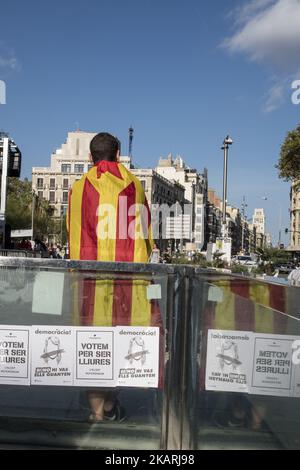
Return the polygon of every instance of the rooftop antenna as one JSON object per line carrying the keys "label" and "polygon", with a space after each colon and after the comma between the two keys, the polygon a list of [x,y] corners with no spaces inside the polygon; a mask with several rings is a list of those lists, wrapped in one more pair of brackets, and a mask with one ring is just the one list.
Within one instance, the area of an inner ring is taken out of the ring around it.
{"label": "rooftop antenna", "polygon": [[134,130],[132,126],[130,126],[128,133],[129,131],[129,157],[131,161],[132,158],[132,146],[133,136]]}

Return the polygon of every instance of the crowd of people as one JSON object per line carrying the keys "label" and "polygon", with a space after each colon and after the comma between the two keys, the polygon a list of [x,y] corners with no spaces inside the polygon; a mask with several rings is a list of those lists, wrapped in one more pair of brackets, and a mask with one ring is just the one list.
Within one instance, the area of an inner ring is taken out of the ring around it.
{"label": "crowd of people", "polygon": [[31,240],[24,238],[17,242],[11,242],[11,249],[16,250],[28,251],[41,253],[43,258],[44,257],[58,259],[68,259],[68,247],[53,243],[46,245],[42,240],[38,239]]}

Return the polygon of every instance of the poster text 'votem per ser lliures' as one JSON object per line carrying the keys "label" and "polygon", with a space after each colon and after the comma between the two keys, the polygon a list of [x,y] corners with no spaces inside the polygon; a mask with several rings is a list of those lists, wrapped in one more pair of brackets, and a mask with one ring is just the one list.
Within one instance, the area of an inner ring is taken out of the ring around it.
{"label": "poster text 'votem per ser lliures'", "polygon": [[113,387],[117,386],[144,387],[157,387],[159,372],[159,328],[155,327],[89,327],[31,326],[31,349],[32,353],[31,370],[31,384],[38,385]]}
{"label": "poster text 'votem per ser lliures'", "polygon": [[300,396],[300,365],[293,363],[293,354],[295,341],[300,337],[286,335],[266,334],[244,331],[208,330],[205,389],[207,390],[241,392],[252,394],[282,396]]}

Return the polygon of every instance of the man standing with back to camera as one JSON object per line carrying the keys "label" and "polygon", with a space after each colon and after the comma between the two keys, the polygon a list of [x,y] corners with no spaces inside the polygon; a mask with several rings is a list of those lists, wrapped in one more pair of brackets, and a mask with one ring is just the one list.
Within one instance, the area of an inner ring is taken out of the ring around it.
{"label": "man standing with back to camera", "polygon": [[[151,224],[150,213],[146,197],[140,181],[119,162],[120,146],[118,139],[107,133],[98,133],[90,143],[90,158],[94,164],[90,171],[74,184],[69,194],[68,225],[70,256],[70,260],[95,260],[109,262],[115,261],[124,262],[148,262],[152,249]],[[90,277],[83,280],[78,288],[78,323],[84,326],[119,326],[129,325],[149,326],[154,324],[157,317],[157,308],[153,308],[146,295],[147,282],[133,279],[98,279]],[[105,420],[122,419],[122,410],[113,390],[99,388],[88,391],[88,397],[91,410],[90,420],[96,422]]]}

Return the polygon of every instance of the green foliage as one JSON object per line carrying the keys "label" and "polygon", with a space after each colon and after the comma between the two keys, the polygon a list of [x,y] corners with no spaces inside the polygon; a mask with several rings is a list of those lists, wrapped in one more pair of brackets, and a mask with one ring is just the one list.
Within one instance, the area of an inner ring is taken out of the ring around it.
{"label": "green foliage", "polygon": [[265,271],[265,269],[263,265],[257,267],[255,267],[251,269],[251,276],[252,274],[257,275],[255,274],[259,275],[263,274]]}
{"label": "green foliage", "polygon": [[172,257],[171,263],[178,264],[184,264],[195,265],[202,268],[210,267],[212,264],[207,262],[206,257],[202,254],[197,252],[193,255],[192,259],[183,254],[178,254]]}
{"label": "green foliage", "polygon": [[291,259],[291,255],[287,252],[285,250],[281,250],[277,248],[271,247],[269,248],[258,248],[256,253],[258,254],[260,261],[260,265],[265,265],[263,266],[272,265],[283,263],[287,263],[292,260]]}
{"label": "green foliage", "polygon": [[52,218],[53,210],[48,201],[44,199],[40,199],[37,195],[33,195],[31,182],[26,179],[23,181],[17,178],[8,178],[6,217],[6,222],[10,225],[12,230],[17,229],[30,229],[32,224],[32,209],[34,212],[34,237],[44,241],[50,233],[56,233],[55,220]]}
{"label": "green foliage", "polygon": [[286,181],[294,181],[300,179],[300,126],[292,131],[288,132],[288,133],[281,147],[280,155],[278,163],[275,167],[279,170],[279,177]]}
{"label": "green foliage", "polygon": [[10,225],[12,229],[27,229],[31,228],[31,219],[32,197],[31,183],[27,180],[22,181],[17,178],[8,178],[7,194],[6,217],[6,222]]}
{"label": "green foliage", "polygon": [[231,269],[232,274],[233,273],[236,273],[249,274],[249,270],[246,266],[240,265],[233,265]]}
{"label": "green foliage", "polygon": [[224,268],[226,267],[226,263],[221,259],[224,254],[224,253],[217,251],[214,253],[213,254],[213,261],[212,263],[213,267],[218,268]]}

